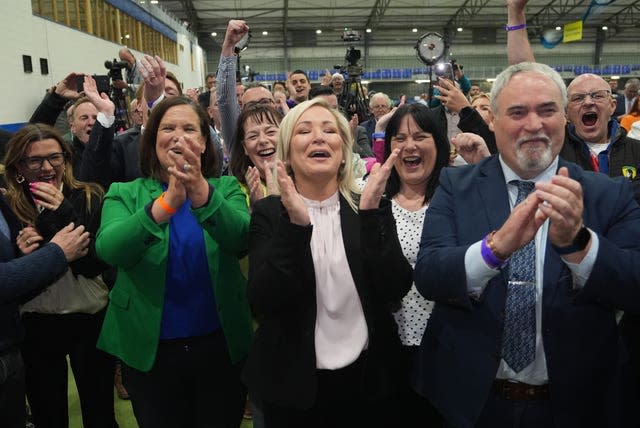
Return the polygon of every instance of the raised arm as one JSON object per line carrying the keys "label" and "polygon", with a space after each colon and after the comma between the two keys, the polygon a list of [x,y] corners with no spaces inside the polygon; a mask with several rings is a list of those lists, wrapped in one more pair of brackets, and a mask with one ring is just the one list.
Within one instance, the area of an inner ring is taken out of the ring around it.
{"label": "raised arm", "polygon": [[244,20],[230,20],[228,24],[223,43],[217,76],[217,91],[216,93],[220,115],[222,133],[224,137],[224,143],[228,153],[231,153],[237,120],[240,113],[240,109],[235,90],[235,76],[237,65],[237,57],[234,50],[235,46],[245,35],[249,31],[249,27]]}
{"label": "raised arm", "polygon": [[[530,44],[526,27],[526,23],[525,10],[528,0],[507,0],[507,27],[513,29],[507,30],[507,49],[508,61],[510,65],[522,62],[536,62]],[[522,26],[524,23],[524,27],[517,29],[512,28]]]}

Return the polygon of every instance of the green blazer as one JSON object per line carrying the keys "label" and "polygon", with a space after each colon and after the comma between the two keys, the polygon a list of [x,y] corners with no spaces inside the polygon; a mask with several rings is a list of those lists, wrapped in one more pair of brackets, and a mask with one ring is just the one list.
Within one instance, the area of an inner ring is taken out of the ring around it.
{"label": "green blazer", "polygon": [[[128,183],[113,183],[104,200],[101,225],[96,238],[96,251],[101,258],[118,269],[117,281],[110,295],[110,300],[97,347],[118,357],[128,365],[142,371],[149,371],[154,364],[159,338],[164,297],[169,235],[169,222],[156,224],[145,211],[145,207],[162,194],[161,183],[151,178],[140,178]],[[204,230],[205,244],[218,312],[232,361],[237,362],[246,355],[252,340],[252,318],[246,295],[246,280],[240,271],[239,258],[246,254],[248,243],[249,214],[244,193],[234,177],[226,176],[207,180],[215,189],[208,204],[192,211]]]}

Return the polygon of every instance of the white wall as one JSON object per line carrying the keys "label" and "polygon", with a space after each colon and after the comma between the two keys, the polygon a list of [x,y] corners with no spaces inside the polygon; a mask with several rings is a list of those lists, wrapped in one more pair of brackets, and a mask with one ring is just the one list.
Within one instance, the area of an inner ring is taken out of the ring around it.
{"label": "white wall", "polygon": [[[0,92],[2,99],[0,106],[0,124],[19,123],[27,121],[44,95],[46,88],[52,86],[70,72],[106,75],[104,60],[116,58],[120,46],[80,31],[32,15],[31,2],[27,0],[2,0],[3,5],[0,17],[0,27],[3,33],[3,40],[0,49]],[[167,68],[178,76],[185,88],[202,86],[204,61],[202,49],[194,43],[194,67],[192,71],[188,35],[178,33],[178,40],[184,47],[184,52],[179,52],[178,65],[167,64]],[[33,68],[33,73],[23,73],[22,55],[31,55]],[[39,58],[47,58],[49,67],[49,75],[41,75]],[[134,50],[136,57],[140,58],[142,54]]]}

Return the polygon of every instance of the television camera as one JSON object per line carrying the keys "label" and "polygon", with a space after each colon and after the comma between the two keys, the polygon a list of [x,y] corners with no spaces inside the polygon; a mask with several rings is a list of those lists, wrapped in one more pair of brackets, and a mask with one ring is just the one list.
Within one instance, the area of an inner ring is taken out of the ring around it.
{"label": "television camera", "polygon": [[361,51],[354,46],[353,43],[360,41],[362,37],[359,32],[349,29],[345,29],[341,36],[342,40],[347,43],[352,43],[346,50],[344,65],[337,65],[333,67],[346,76],[342,93],[339,97],[339,104],[344,111],[351,117],[353,114],[357,114],[360,122],[367,120],[370,115],[368,104],[365,100],[364,90],[361,83],[361,76],[364,70],[362,66],[359,62],[362,57]]}
{"label": "television camera", "polygon": [[113,85],[113,82],[120,81],[124,81],[122,70],[129,67],[129,64],[125,61],[119,61],[117,59],[107,60],[103,64],[108,71],[107,75],[111,80],[109,96],[115,105],[115,129],[125,129],[129,127],[130,122],[128,113],[126,93],[125,94],[124,89],[120,89]]}

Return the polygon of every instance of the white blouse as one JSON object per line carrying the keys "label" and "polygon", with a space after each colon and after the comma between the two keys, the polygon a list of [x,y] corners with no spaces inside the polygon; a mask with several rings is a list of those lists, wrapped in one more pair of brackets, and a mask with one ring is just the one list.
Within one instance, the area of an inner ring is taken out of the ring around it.
{"label": "white blouse", "polygon": [[[403,299],[401,308],[393,314],[398,327],[398,333],[403,345],[408,346],[419,346],[434,304],[426,299],[419,293],[413,283],[411,289]],[[412,266],[415,267],[427,206],[422,207],[419,211],[410,211],[403,208],[393,198],[392,203],[392,210],[396,223],[397,233],[404,255]]]}
{"label": "white blouse", "polygon": [[339,192],[337,192],[327,200],[318,202],[302,198],[307,205],[313,229],[310,243],[315,272],[317,309],[315,333],[316,366],[320,369],[339,369],[347,366],[356,360],[368,344],[368,330],[361,303],[347,260],[341,229]]}

